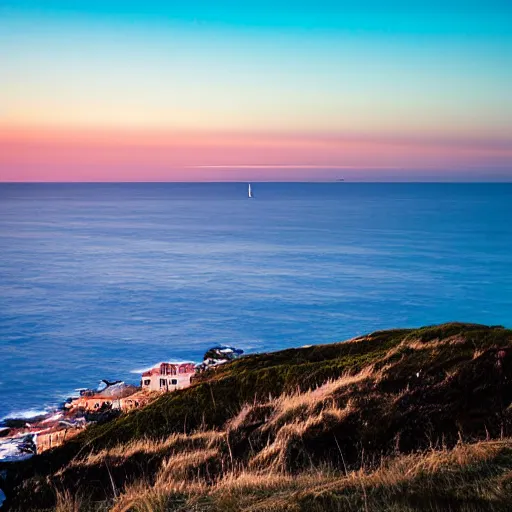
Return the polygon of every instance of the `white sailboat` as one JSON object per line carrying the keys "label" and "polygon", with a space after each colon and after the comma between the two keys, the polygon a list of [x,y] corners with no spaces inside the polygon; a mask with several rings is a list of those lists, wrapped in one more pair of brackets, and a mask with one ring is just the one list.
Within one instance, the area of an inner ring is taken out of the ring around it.
{"label": "white sailboat", "polygon": [[253,198],[251,187],[251,184],[248,184],[248,198]]}

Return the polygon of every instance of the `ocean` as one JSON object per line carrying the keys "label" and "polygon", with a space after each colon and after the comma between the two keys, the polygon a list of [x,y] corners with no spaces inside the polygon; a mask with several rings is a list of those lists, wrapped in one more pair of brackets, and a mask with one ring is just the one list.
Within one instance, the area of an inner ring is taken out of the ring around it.
{"label": "ocean", "polygon": [[175,184],[131,184],[0,184],[0,417],[30,415],[61,402],[78,388],[98,385],[101,378],[138,383],[137,371],[163,360],[201,360],[206,349],[218,343],[237,346],[248,353],[338,341],[375,330],[456,321],[512,326],[512,184],[252,183],[253,199],[247,199],[247,183]]}

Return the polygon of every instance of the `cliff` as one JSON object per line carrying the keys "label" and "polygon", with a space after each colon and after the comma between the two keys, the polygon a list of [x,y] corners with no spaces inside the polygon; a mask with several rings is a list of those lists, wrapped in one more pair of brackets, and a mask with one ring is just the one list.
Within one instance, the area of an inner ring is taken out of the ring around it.
{"label": "cliff", "polygon": [[192,387],[164,395],[147,406],[103,425],[91,427],[59,448],[10,467],[3,487],[11,510],[47,510],[178,511],[294,511],[337,510],[509,510],[512,487],[512,331],[496,326],[454,323],[422,328],[382,331],[344,342],[243,357],[200,374]]}

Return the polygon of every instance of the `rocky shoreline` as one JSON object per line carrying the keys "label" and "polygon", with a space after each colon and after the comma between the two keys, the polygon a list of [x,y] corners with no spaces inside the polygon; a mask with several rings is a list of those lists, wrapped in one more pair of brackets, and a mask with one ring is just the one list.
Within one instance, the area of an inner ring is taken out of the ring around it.
{"label": "rocky shoreline", "polygon": [[[68,398],[63,404],[47,412],[28,419],[14,416],[0,421],[0,462],[14,462],[24,460],[60,445],[81,432],[89,425],[109,421],[130,410],[144,406],[157,396],[156,392],[120,381],[110,381],[104,380],[98,389],[79,389],[77,395]],[[206,352],[202,362],[194,365],[194,372],[199,373],[227,362],[243,354],[242,350],[227,346],[215,346]],[[164,391],[170,391],[168,387]]]}

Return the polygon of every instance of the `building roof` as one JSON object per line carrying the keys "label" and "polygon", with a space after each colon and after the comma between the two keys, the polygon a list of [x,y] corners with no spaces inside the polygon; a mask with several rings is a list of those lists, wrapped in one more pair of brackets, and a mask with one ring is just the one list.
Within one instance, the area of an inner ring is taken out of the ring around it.
{"label": "building roof", "polygon": [[178,368],[184,366],[190,366],[195,367],[195,363],[191,361],[181,361],[179,362],[162,362],[158,363],[152,367],[142,372],[142,377],[146,377],[154,375],[160,375],[162,366],[173,366]]}
{"label": "building roof", "polygon": [[180,366],[186,364],[196,364],[195,362],[187,360],[183,360],[179,361],[162,361],[157,363],[150,367],[138,371],[138,373],[143,373],[151,370],[152,369],[158,368],[163,364],[167,364],[176,366]]}

